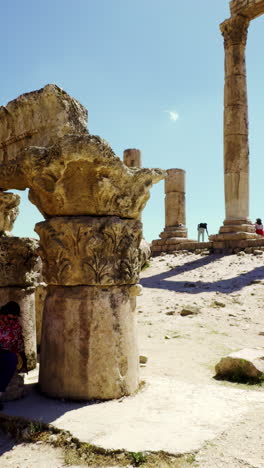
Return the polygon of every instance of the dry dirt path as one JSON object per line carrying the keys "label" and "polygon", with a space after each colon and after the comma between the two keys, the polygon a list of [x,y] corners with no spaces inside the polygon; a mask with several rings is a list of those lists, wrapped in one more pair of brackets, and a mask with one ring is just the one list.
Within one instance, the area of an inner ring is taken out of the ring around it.
{"label": "dry dirt path", "polygon": [[[140,353],[148,357],[147,365],[141,367],[141,379],[148,381],[161,379],[165,377],[177,380],[179,397],[189,384],[204,388],[209,398],[222,387],[224,397],[228,390],[241,392],[248,401],[246,409],[233,420],[226,424],[221,433],[203,445],[190,465],[202,468],[264,468],[264,422],[263,387],[233,384],[214,380],[214,367],[221,357],[233,351],[247,347],[264,347],[264,324],[263,320],[264,308],[264,255],[243,254],[226,256],[214,255],[197,255],[185,253],[176,256],[168,255],[152,259],[149,266],[141,275],[141,282],[144,287],[142,295],[138,298],[137,307],[138,314],[139,346]],[[0,467],[7,466],[29,468],[36,466],[54,468],[59,468],[64,466],[61,452],[41,445],[30,446],[22,444],[15,445],[12,450],[12,443],[3,438],[1,448]],[[182,435],[187,441],[192,435],[192,427]],[[191,308],[194,313],[182,316],[183,311]],[[206,393],[204,409],[206,413]]]}

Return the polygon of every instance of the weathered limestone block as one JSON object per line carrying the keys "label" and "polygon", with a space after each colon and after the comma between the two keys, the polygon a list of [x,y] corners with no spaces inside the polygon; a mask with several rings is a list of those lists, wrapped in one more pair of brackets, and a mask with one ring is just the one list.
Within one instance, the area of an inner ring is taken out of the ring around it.
{"label": "weathered limestone block", "polygon": [[0,307],[10,301],[16,301],[20,306],[20,322],[22,329],[24,342],[25,352],[27,360],[28,369],[35,369],[37,362],[36,335],[35,301],[35,288],[26,287],[26,288],[10,286],[8,287],[0,287]]}
{"label": "weathered limestone block", "polygon": [[185,193],[179,192],[171,192],[166,194],[165,205],[166,227],[176,227],[177,225],[182,224],[185,226]]}
{"label": "weathered limestone block", "polygon": [[137,149],[125,149],[123,153],[123,158],[124,164],[128,166],[129,167],[134,167],[141,168],[141,151]]}
{"label": "weathered limestone block", "polygon": [[12,229],[15,221],[18,215],[19,211],[18,207],[20,202],[20,196],[16,194],[9,192],[3,192],[0,188],[0,233],[9,233]]}
{"label": "weathered limestone block", "polygon": [[67,135],[60,139],[57,144],[49,148],[31,147],[22,152],[19,160],[14,164],[0,164],[0,187],[7,188],[15,188],[19,189],[29,187],[29,200],[37,206],[45,218],[54,216],[91,215],[101,216],[106,215],[118,216],[126,218],[139,218],[140,214],[149,198],[149,191],[153,183],[157,182],[165,177],[166,172],[160,169],[144,169],[128,168],[113,152],[109,145],[98,136],[84,135]]}
{"label": "weathered limestone block", "polygon": [[181,169],[169,169],[168,171],[167,169],[167,174],[164,183],[165,193],[174,192],[178,192],[185,193],[185,171]]}
{"label": "weathered limestone block", "polygon": [[0,107],[0,160],[5,162],[15,160],[22,149],[28,146],[50,146],[57,142],[58,138],[70,133],[87,133],[87,110],[76,100],[67,94],[64,90],[53,84],[49,84],[42,89],[21,95],[16,99],[10,102],[5,106]]}
{"label": "weathered limestone block", "polygon": [[40,247],[39,252],[43,262],[43,279],[49,284],[54,284],[71,286],[78,285],[96,285],[133,284],[137,282],[140,269],[139,248],[142,232],[142,225],[140,221],[115,217],[95,217],[81,216],[79,217],[58,217],[36,224],[35,229],[40,237]]}
{"label": "weathered limestone block", "polygon": [[138,388],[138,352],[136,332],[135,297],[139,292],[137,286],[101,287],[78,286],[74,287],[58,287],[48,287],[48,292],[45,303],[45,312],[43,320],[40,369],[40,385],[43,392],[51,397],[68,398],[79,400],[96,399],[109,399],[116,398],[133,393]]}
{"label": "weathered limestone block", "polygon": [[215,368],[216,372],[216,376],[229,379],[236,381],[240,381],[242,379],[248,379],[264,380],[264,349],[258,348],[252,349],[246,348],[236,352],[232,353],[226,357],[222,358]]}
{"label": "weathered limestone block", "polygon": [[36,239],[13,237],[0,237],[0,288],[6,286],[22,286],[22,287],[35,285],[39,282],[41,265],[40,259],[37,253],[38,243]]}
{"label": "weathered limestone block", "polygon": [[264,13],[264,0],[233,0],[231,1],[230,2],[230,8],[232,16],[239,15],[247,16],[249,19],[253,19],[260,15]]}
{"label": "weathered limestone block", "polygon": [[36,329],[37,349],[39,349],[40,348],[41,340],[42,320],[44,307],[44,304],[47,292],[47,287],[46,283],[41,282],[43,283],[38,284],[35,290],[35,307],[36,325]]}

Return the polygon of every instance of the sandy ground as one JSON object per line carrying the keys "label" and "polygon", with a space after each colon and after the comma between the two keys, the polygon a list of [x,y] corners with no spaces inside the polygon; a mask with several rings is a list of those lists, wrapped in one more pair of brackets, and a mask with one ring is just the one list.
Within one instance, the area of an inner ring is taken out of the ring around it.
{"label": "sandy ground", "polygon": [[[140,275],[143,292],[137,302],[140,354],[148,357],[147,365],[141,367],[141,379],[157,379],[165,376],[179,379],[179,394],[186,383],[203,385],[209,390],[220,386],[240,389],[244,392],[264,392],[264,387],[248,386],[216,381],[213,377],[215,364],[224,356],[233,351],[248,347],[264,347],[263,303],[264,299],[264,254],[255,255],[242,253],[228,256],[214,255],[198,255],[187,253],[168,255],[151,259],[150,266]],[[255,399],[248,407],[247,412],[233,424],[223,430],[219,436],[204,445],[195,456],[195,460],[191,466],[198,466],[202,468],[264,468],[264,406]],[[19,467],[24,468],[41,467],[60,468],[64,466],[61,452],[41,444],[35,445],[16,444],[2,436],[0,447],[0,467]],[[193,313],[183,316],[181,311],[191,309]],[[190,436],[186,433],[186,440]]]}

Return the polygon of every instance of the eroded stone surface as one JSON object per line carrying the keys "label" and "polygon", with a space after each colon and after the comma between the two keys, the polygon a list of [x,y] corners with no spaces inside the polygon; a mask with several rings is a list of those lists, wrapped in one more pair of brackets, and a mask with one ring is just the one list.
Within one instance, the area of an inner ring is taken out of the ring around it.
{"label": "eroded stone surface", "polygon": [[69,133],[87,133],[87,111],[79,102],[67,94],[64,90],[53,84],[49,84],[42,89],[28,93],[23,94],[6,105],[0,107],[0,160],[5,162],[15,160],[18,156],[20,151],[27,146],[50,146],[56,142],[59,137]]}
{"label": "eroded stone surface", "polygon": [[16,219],[18,215],[19,211],[18,207],[20,202],[20,196],[16,194],[8,192],[4,192],[0,190],[0,233],[4,234],[10,232]]}
{"label": "eroded stone surface", "polygon": [[123,153],[123,158],[124,164],[128,166],[129,167],[135,167],[140,168],[142,167],[141,162],[141,151],[137,149],[125,149]]}
{"label": "eroded stone surface", "polygon": [[35,228],[40,237],[40,247],[39,251],[43,262],[43,278],[48,284],[71,285],[94,285],[133,284],[137,282],[141,265],[139,257],[139,246],[141,238],[142,228],[141,222],[137,220],[126,220],[116,217],[84,217],[64,217],[54,218],[37,224]]}
{"label": "eroded stone surface", "polygon": [[22,286],[22,287],[35,285],[39,282],[41,265],[37,250],[39,244],[36,239],[13,237],[0,237],[0,287],[9,286]]}
{"label": "eroded stone surface", "polygon": [[149,190],[152,185],[165,177],[166,172],[160,169],[144,169],[128,168],[114,153],[108,144],[99,137],[88,135],[70,135],[62,138],[54,146],[47,148],[34,147],[26,149],[16,163],[0,164],[0,185],[4,188],[24,188],[29,187],[29,198],[38,208],[45,217],[69,215],[95,215],[99,216],[112,215],[127,218],[139,218],[140,214],[149,198]]}
{"label": "eroded stone surface", "polygon": [[230,1],[230,6],[231,14],[234,15],[239,15],[246,16],[251,19],[253,19],[260,15],[264,13],[264,0],[234,0]]}
{"label": "eroded stone surface", "polygon": [[95,399],[111,399],[130,394],[136,390],[138,385],[138,350],[137,345],[135,308],[136,302],[134,286],[108,287],[101,288],[97,287],[81,286],[77,287],[49,287],[45,303],[45,312],[43,320],[42,343],[40,369],[40,383],[42,391],[50,396],[80,400]]}

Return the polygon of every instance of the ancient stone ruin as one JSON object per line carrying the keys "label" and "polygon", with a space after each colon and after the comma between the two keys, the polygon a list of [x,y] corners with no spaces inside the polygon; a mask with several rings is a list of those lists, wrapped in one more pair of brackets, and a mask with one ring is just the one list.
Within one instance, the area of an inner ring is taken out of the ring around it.
{"label": "ancient stone ruin", "polygon": [[223,226],[219,229],[219,234],[210,236],[210,240],[214,242],[215,248],[230,247],[242,247],[247,245],[247,239],[259,239],[249,218],[249,155],[248,132],[248,110],[245,53],[248,28],[251,20],[264,13],[264,0],[232,0],[230,4],[231,17],[221,24],[220,28],[224,38],[225,58],[224,118],[224,158],[225,204],[226,217]]}
{"label": "ancient stone ruin", "polygon": [[[40,279],[40,260],[37,253],[38,241],[34,239],[14,237],[11,232],[14,222],[19,212],[18,208],[20,200],[19,195],[13,193],[0,190],[0,294],[0,304],[1,306],[10,301],[16,301],[20,306],[21,314],[20,321],[22,328],[28,370],[35,369],[37,361],[36,334],[35,305],[35,293],[36,287]],[[16,399],[22,396],[24,391],[23,376],[16,373],[12,379],[7,389],[3,398],[6,400]]]}
{"label": "ancient stone ruin", "polygon": [[130,169],[115,155],[107,143],[99,137],[90,135],[87,130],[87,111],[76,101],[55,85],[49,85],[40,90],[23,95],[0,109],[0,138],[1,144],[0,163],[0,186],[4,190],[29,188],[29,198],[44,216],[45,221],[38,223],[35,229],[40,237],[39,253],[43,263],[43,279],[48,285],[43,314],[40,366],[40,385],[43,392],[52,397],[79,399],[111,399],[130,394],[138,388],[138,360],[135,307],[140,288],[137,284],[140,267],[138,250],[142,234],[141,213],[149,197],[150,186],[165,177],[165,171],[158,169]]}
{"label": "ancient stone ruin", "polygon": [[167,252],[175,250],[183,243],[185,247],[187,242],[195,242],[187,239],[186,216],[185,213],[185,171],[181,169],[168,169],[165,181],[165,226],[164,231],[160,233],[160,239],[153,240],[151,248],[154,255],[156,255],[161,252]]}
{"label": "ancient stone ruin", "polygon": [[14,237],[11,233],[13,224],[18,214],[18,209],[20,197],[16,194],[0,190],[0,256],[1,260],[0,265],[0,306],[12,300],[16,302],[20,305],[21,311],[21,316],[20,320],[23,331],[25,350],[28,368],[31,369],[35,368],[37,360],[36,345],[35,299],[35,289],[40,279],[40,260],[37,253],[38,241],[34,239]]}
{"label": "ancient stone ruin", "polygon": [[[165,181],[166,203],[166,223],[164,232],[160,234],[161,239],[154,240],[151,247],[153,256],[163,252],[171,252],[185,249],[197,251],[206,247],[209,251],[231,253],[237,250],[246,249],[253,249],[258,246],[264,246],[264,241],[263,237],[255,233],[255,228],[249,218],[249,155],[248,132],[248,111],[245,54],[248,28],[251,20],[264,13],[264,0],[231,0],[230,5],[231,17],[221,24],[220,28],[224,38],[225,56],[224,120],[224,172],[225,194],[225,220],[218,233],[209,237],[209,242],[199,243],[184,239],[185,234],[183,229],[183,237],[180,241],[180,233],[167,222],[167,218],[176,217],[180,205],[176,197],[172,202],[172,194],[167,193]],[[174,191],[180,190],[181,182],[178,181],[175,185]]]}

